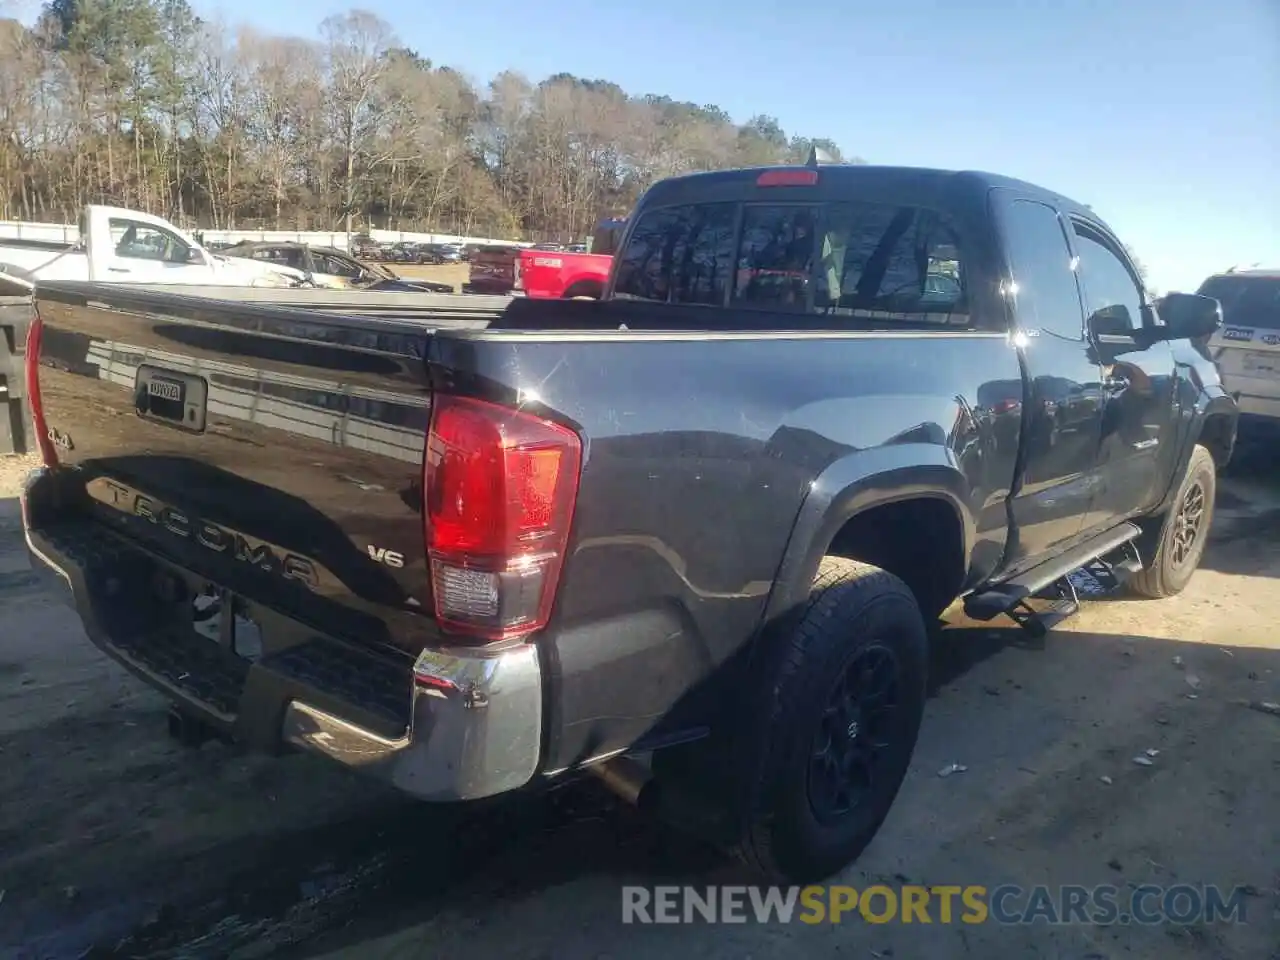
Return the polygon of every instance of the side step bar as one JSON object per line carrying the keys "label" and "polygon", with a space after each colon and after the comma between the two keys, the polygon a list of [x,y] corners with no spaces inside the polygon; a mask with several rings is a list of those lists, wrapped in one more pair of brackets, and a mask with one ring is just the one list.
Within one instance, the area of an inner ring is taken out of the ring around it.
{"label": "side step bar", "polygon": [[[1006,613],[1031,634],[1042,636],[1053,626],[1078,611],[1077,585],[1071,574],[1083,573],[1105,593],[1118,588],[1123,581],[1141,569],[1141,560],[1131,545],[1127,556],[1110,561],[1101,558],[1131,543],[1142,533],[1136,524],[1125,523],[1069,550],[1065,553],[1004,582],[970,595],[964,602],[964,613],[971,619],[986,622]],[[1034,598],[1050,600],[1049,610],[1036,611],[1027,602]]]}

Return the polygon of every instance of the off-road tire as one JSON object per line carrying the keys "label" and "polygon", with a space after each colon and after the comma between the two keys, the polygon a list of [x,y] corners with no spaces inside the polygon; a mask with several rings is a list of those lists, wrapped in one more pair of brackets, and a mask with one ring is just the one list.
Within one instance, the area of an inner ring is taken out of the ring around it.
{"label": "off-road tire", "polygon": [[[1212,523],[1216,490],[1216,465],[1207,448],[1198,444],[1193,450],[1177,492],[1154,535],[1140,539],[1140,552],[1149,557],[1142,570],[1128,581],[1129,589],[1140,596],[1152,598],[1166,598],[1180,593],[1186,586],[1200,563]],[[1185,508],[1198,487],[1202,513],[1189,550],[1178,560],[1178,539]]]}
{"label": "off-road tire", "polygon": [[[732,851],[749,869],[774,882],[800,884],[823,880],[855,860],[874,836],[891,807],[907,771],[919,730],[926,694],[928,645],[926,625],[914,596],[901,579],[879,568],[838,557],[823,558],[806,606],[783,633],[767,641],[755,674],[756,696],[748,705],[752,720],[746,748],[740,754],[747,791],[741,835]],[[887,648],[898,668],[897,705],[890,722],[893,732],[881,772],[863,802],[834,822],[821,823],[810,795],[810,765],[825,710],[845,668]]]}

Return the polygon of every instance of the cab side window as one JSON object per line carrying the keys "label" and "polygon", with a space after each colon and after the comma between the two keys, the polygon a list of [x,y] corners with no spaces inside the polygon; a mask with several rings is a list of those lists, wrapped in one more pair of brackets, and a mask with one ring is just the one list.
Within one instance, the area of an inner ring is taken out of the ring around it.
{"label": "cab side window", "polygon": [[1022,327],[1064,340],[1083,341],[1084,333],[1081,305],[1072,256],[1060,217],[1055,209],[1038,201],[1014,200],[1005,211],[1004,223],[1018,322]]}
{"label": "cab side window", "polygon": [[1088,321],[1090,329],[1120,333],[1139,329],[1142,324],[1142,308],[1144,300],[1141,289],[1131,270],[1112,249],[1086,227],[1075,224],[1076,248],[1079,255],[1079,268]]}
{"label": "cab side window", "polygon": [[618,263],[614,294],[617,298],[682,304],[723,305],[733,276],[735,203],[705,203],[659,208],[645,212],[636,224]]}
{"label": "cab side window", "polygon": [[111,218],[109,222],[109,230],[114,245],[115,255],[122,258],[147,260],[170,263],[187,263],[192,248],[174,234],[153,225],[125,219]]}

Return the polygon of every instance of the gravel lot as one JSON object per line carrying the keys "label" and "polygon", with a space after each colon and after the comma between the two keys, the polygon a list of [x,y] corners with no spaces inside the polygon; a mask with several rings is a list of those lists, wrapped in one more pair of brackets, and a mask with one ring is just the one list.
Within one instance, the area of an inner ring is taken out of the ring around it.
{"label": "gravel lot", "polygon": [[386,263],[385,266],[404,279],[446,283],[453,285],[456,292],[460,292],[462,285],[469,281],[469,265],[465,263],[459,264],[404,264]]}
{"label": "gravel lot", "polygon": [[[1099,600],[1037,647],[1011,629],[955,625],[937,639],[936,685],[912,772],[888,823],[844,883],[1198,884],[1247,885],[1247,924],[1230,926],[1034,926],[999,929],[994,925],[622,926],[619,885],[734,881],[720,858],[678,834],[649,824],[592,789],[571,787],[534,802],[455,813],[416,807],[309,757],[250,758],[218,745],[184,750],[166,737],[163,702],[93,650],[72,616],[39,590],[26,566],[15,496],[26,462],[0,458],[0,926],[0,957],[204,957],[483,958],[874,957],[1152,958],[1280,959],[1280,719],[1246,704],[1280,700],[1280,461],[1248,449],[1221,490],[1214,544],[1187,593],[1171,601]],[[1147,750],[1159,751],[1149,767],[1132,762]],[[938,771],[953,762],[968,770],[943,778]]]}

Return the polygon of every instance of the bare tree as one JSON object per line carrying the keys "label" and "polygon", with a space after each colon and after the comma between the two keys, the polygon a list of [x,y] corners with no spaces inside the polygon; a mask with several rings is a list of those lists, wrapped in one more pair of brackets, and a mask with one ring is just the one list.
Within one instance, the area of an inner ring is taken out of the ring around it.
{"label": "bare tree", "polygon": [[345,154],[345,198],[344,207],[346,232],[350,235],[355,211],[356,167],[358,154],[372,128],[374,119],[372,108],[375,97],[388,65],[387,53],[396,43],[389,25],[374,14],[363,10],[354,10],[344,14],[326,18],[320,27],[327,46],[329,77],[329,103]]}
{"label": "bare tree", "polygon": [[248,130],[258,153],[260,166],[273,204],[273,224],[278,227],[282,225],[286,206],[296,207],[297,199],[290,196],[301,183],[300,152],[304,142],[307,116],[322,109],[322,54],[316,45],[298,38],[242,34],[238,44],[248,75],[250,106]]}
{"label": "bare tree", "polygon": [[774,117],[757,116],[738,126],[715,105],[681,102],[665,96],[629,94],[610,81],[560,73],[537,83],[508,71],[479,87],[459,72],[399,45],[391,26],[369,11],[352,10],[320,23],[319,40],[269,34],[197,18],[186,0],[49,0],[35,30],[0,19],[0,216],[71,221],[85,202],[123,203],[216,227],[367,224],[543,239],[580,239],[600,216],[625,214],[654,178],[733,165],[798,162],[813,143],[838,156],[838,146],[827,139],[788,136]]}

